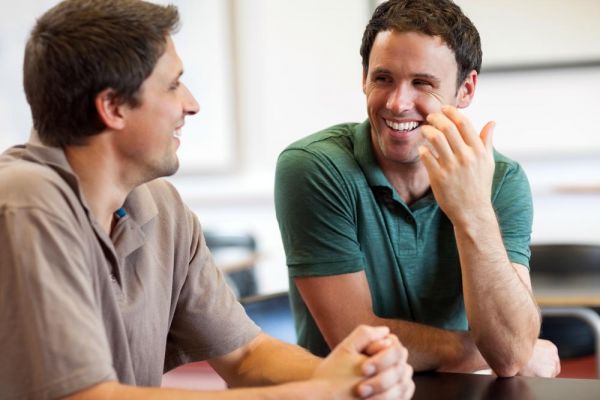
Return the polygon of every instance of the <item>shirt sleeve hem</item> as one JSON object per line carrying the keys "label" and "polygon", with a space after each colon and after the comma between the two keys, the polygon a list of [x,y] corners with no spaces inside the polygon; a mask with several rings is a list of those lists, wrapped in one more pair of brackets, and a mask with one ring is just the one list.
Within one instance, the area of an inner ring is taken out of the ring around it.
{"label": "shirt sleeve hem", "polygon": [[526,256],[520,253],[512,252],[509,251],[508,254],[509,259],[512,263],[516,263],[524,266],[528,269],[530,269],[529,262],[529,257]]}
{"label": "shirt sleeve hem", "polygon": [[324,276],[337,275],[358,272],[364,270],[364,260],[361,258],[354,258],[354,259],[330,262],[322,263],[305,263],[288,265],[289,277],[315,276]]}

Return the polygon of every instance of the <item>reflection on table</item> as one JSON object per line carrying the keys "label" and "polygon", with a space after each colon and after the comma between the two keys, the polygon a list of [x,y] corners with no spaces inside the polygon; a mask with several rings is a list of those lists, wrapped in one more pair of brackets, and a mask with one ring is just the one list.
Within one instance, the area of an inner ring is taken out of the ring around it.
{"label": "reflection on table", "polygon": [[600,398],[600,380],[572,379],[556,379],[523,377],[503,378],[487,375],[448,373],[419,373],[414,376],[416,388],[413,400],[514,400],[584,400]]}

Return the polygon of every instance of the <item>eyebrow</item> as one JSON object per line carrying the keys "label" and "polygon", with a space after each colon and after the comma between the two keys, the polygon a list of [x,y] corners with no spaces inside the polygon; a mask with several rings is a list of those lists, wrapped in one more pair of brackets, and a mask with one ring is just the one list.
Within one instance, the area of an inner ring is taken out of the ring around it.
{"label": "eyebrow", "polygon": [[440,78],[437,77],[433,75],[425,73],[419,73],[414,75],[415,78],[423,79],[432,81],[439,84],[441,82]]}
{"label": "eyebrow", "polygon": [[[424,73],[418,73],[413,75],[413,78],[429,80],[438,84],[441,82],[440,78],[436,77],[435,75]],[[378,74],[386,74],[393,75],[391,71],[387,69],[379,67],[376,67],[371,73],[371,75]]]}
{"label": "eyebrow", "polygon": [[175,82],[180,79],[184,72],[183,69],[177,74],[177,76],[170,82]]}

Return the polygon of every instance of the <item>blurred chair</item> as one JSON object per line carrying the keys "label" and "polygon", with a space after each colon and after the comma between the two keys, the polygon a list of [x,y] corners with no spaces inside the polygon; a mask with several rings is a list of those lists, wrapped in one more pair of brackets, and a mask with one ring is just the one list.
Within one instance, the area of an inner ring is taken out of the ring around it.
{"label": "blurred chair", "polygon": [[242,298],[240,301],[249,317],[255,321],[261,328],[266,333],[276,338],[289,343],[296,343],[296,336],[293,316],[292,315],[288,293],[287,291],[266,295],[261,295]]}
{"label": "blurred chair", "polygon": [[[541,306],[543,319],[541,333],[542,338],[550,340],[557,345],[561,359],[570,359],[596,353],[596,374],[600,375],[600,319],[597,310],[600,305],[600,245],[566,244],[539,244],[531,246],[531,277],[535,296]],[[578,368],[574,362],[562,363],[573,368]]]}
{"label": "blurred chair", "polygon": [[239,298],[255,295],[257,294],[257,282],[254,268],[257,258],[257,245],[254,236],[248,233],[230,234],[232,233],[223,233],[209,230],[204,232],[207,247],[210,249],[216,264],[226,275],[228,282]]}

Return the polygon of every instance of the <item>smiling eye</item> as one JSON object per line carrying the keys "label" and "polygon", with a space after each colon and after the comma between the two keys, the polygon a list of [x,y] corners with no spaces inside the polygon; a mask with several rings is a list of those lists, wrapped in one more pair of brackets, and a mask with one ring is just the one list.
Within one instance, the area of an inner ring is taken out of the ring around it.
{"label": "smiling eye", "polygon": [[431,87],[433,86],[430,82],[423,80],[415,80],[413,83],[417,86],[427,86]]}
{"label": "smiling eye", "polygon": [[373,81],[377,83],[389,83],[392,81],[390,77],[388,76],[382,75],[378,75],[373,78]]}

